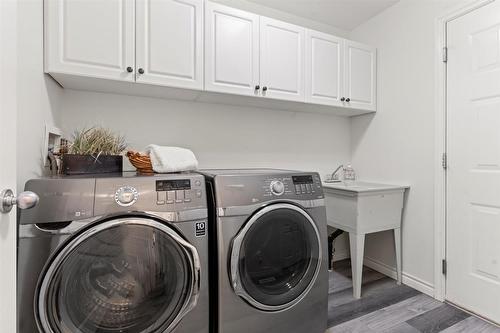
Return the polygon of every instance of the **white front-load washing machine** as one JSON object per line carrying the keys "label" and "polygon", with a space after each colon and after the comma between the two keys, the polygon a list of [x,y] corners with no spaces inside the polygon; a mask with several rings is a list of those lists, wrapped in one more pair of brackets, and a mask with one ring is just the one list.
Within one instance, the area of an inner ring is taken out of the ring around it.
{"label": "white front-load washing machine", "polygon": [[323,194],[320,177],[317,173],[264,169],[249,169],[245,170],[203,170],[207,183],[207,193],[209,200],[209,223],[212,240],[211,270],[212,328],[215,333],[324,333],[327,327],[328,278],[327,267],[327,228]]}
{"label": "white front-load washing machine", "polygon": [[37,193],[41,199],[34,209],[20,211],[18,250],[18,333],[113,333],[117,332],[140,333],[208,333],[209,318],[208,313],[208,250],[206,192],[203,177],[197,174],[181,174],[146,176],[138,176],[134,174],[99,177],[68,177],[35,179],[27,182],[26,189]]}

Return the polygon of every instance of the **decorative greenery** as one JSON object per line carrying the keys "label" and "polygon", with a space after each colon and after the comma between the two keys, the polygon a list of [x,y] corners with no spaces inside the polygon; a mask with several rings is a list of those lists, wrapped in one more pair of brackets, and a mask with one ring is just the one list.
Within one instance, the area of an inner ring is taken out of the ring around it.
{"label": "decorative greenery", "polygon": [[127,145],[123,136],[116,134],[110,130],[100,127],[91,127],[93,128],[76,130],[73,135],[73,141],[70,145],[69,150],[70,154],[99,156],[100,155],[119,155],[126,149]]}

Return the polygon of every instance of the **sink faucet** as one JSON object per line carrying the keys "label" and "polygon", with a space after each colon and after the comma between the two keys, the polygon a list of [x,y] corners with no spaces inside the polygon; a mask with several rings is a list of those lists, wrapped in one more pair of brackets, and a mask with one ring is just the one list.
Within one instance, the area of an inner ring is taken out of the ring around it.
{"label": "sink faucet", "polygon": [[339,165],[331,175],[330,180],[334,180],[335,181],[339,180],[339,175],[337,174],[339,170],[343,169],[343,164]]}

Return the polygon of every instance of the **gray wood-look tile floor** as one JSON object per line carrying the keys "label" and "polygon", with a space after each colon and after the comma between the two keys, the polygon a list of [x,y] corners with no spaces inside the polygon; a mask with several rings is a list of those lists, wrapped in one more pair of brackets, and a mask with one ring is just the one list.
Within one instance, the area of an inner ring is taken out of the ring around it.
{"label": "gray wood-look tile floor", "polygon": [[334,269],[330,274],[328,333],[433,333],[437,332],[448,333],[500,333],[500,329],[447,304],[441,303],[430,297],[404,285],[397,285],[395,281],[375,271],[365,267],[363,274],[362,298],[358,300],[353,298],[352,293],[351,269],[349,260],[335,262]]}

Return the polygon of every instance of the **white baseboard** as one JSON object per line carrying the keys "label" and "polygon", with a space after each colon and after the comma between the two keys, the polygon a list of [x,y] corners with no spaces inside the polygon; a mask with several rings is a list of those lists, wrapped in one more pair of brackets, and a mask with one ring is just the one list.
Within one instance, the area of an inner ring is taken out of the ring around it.
{"label": "white baseboard", "polygon": [[[404,272],[403,271],[402,278],[402,283],[410,287],[430,296],[434,298],[434,286],[431,284]],[[395,268],[390,266],[375,259],[366,257],[364,259],[364,265],[387,276],[397,280],[397,273]]]}

